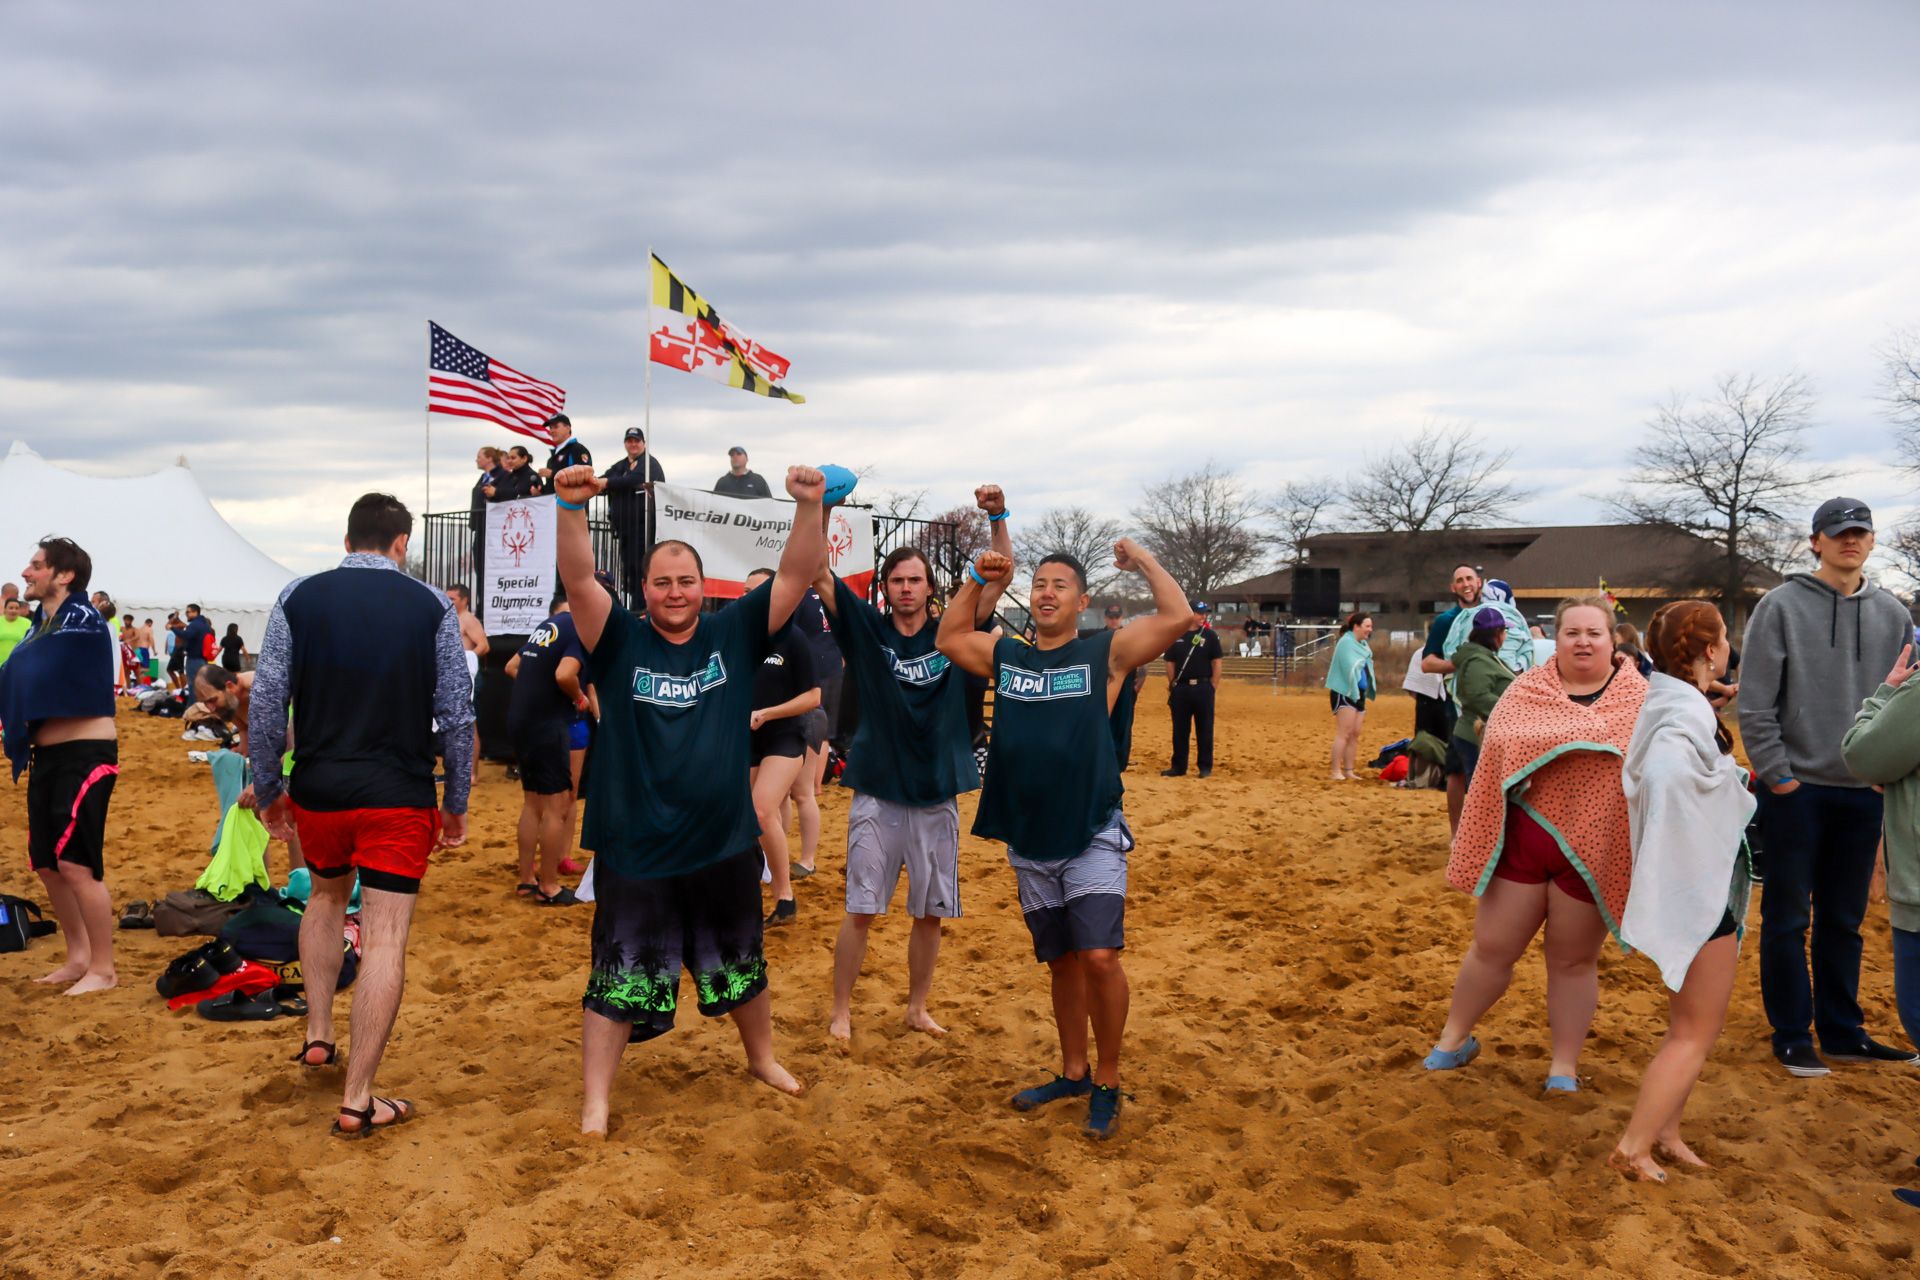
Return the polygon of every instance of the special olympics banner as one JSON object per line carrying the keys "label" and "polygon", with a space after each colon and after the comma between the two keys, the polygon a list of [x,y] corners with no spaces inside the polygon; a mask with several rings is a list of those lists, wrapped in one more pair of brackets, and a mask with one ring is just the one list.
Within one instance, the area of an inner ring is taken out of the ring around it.
{"label": "special olympics banner", "polygon": [[[775,567],[791,529],[795,505],[781,499],[737,498],[679,486],[655,484],[657,539],[681,539],[699,550],[705,570],[705,594],[725,600],[743,595],[745,577],[755,568]],[[869,511],[837,507],[832,510],[827,530],[829,565],[857,594],[866,594],[875,571],[872,520]]]}
{"label": "special olympics banner", "polygon": [[549,606],[557,585],[556,499],[546,496],[488,504],[480,580],[475,585],[475,598],[481,602],[487,631],[492,634],[528,634],[547,619]]}

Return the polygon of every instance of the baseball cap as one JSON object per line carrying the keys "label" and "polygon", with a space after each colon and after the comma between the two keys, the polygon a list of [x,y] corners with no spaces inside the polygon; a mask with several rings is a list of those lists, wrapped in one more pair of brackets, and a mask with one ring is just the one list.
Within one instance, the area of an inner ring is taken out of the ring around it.
{"label": "baseball cap", "polygon": [[746,455],[747,451],[743,446],[736,445],[729,448],[728,452],[729,456],[736,454]]}
{"label": "baseball cap", "polygon": [[1502,629],[1508,628],[1508,621],[1505,614],[1499,608],[1489,607],[1482,607],[1475,612],[1472,619],[1473,628]]}
{"label": "baseball cap", "polygon": [[624,434],[624,438],[628,440],[632,440],[636,439],[644,441],[645,437],[642,429],[638,427],[629,427]]}
{"label": "baseball cap", "polygon": [[1874,531],[1871,509],[1857,498],[1835,497],[1823,502],[1812,516],[1811,530],[1814,534],[1830,536],[1853,530]]}
{"label": "baseball cap", "polygon": [[1117,605],[1108,605],[1104,611],[1104,616],[1110,618],[1117,618],[1123,616],[1123,609]]}
{"label": "baseball cap", "polygon": [[563,424],[567,426],[571,429],[571,422],[569,417],[563,413],[559,413],[552,416],[543,423],[543,427],[550,428],[558,424]]}
{"label": "baseball cap", "polygon": [[1210,611],[1210,607],[1205,601],[1191,601],[1190,606],[1191,610],[1196,613],[1205,613]]}

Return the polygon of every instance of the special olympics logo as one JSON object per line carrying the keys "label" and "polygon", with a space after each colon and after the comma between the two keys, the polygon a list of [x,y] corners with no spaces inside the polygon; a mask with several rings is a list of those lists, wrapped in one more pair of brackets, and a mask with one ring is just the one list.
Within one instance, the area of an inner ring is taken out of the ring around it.
{"label": "special olympics logo", "polygon": [[840,511],[834,510],[827,536],[828,548],[831,566],[837,568],[843,557],[854,548],[854,534],[850,520]]}
{"label": "special olympics logo", "polygon": [[531,553],[536,540],[535,526],[530,510],[522,506],[514,506],[506,512],[501,524],[500,543],[502,550],[512,558],[513,565],[516,569],[522,566],[523,558]]}

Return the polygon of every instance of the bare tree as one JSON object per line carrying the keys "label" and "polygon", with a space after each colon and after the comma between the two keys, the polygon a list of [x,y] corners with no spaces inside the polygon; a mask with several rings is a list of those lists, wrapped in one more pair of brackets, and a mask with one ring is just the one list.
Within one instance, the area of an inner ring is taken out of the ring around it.
{"label": "bare tree", "polygon": [[1766,382],[1751,373],[1721,376],[1711,394],[1696,403],[1676,393],[1648,425],[1648,435],[1636,452],[1636,468],[1628,478],[1629,490],[1610,499],[1615,510],[1633,522],[1694,534],[1715,548],[1704,580],[1690,585],[1717,593],[1730,626],[1735,624],[1744,595],[1757,585],[1755,569],[1782,557],[1783,530],[1797,521],[1809,490],[1834,478],[1832,472],[1805,467],[1803,436],[1810,422],[1813,395],[1803,375],[1789,373]]}
{"label": "bare tree", "polygon": [[1265,514],[1274,525],[1268,541],[1287,564],[1297,567],[1307,560],[1305,544],[1315,534],[1332,530],[1338,526],[1338,509],[1344,498],[1345,490],[1341,482],[1333,477],[1310,477],[1287,482],[1275,499],[1266,505]]}
{"label": "bare tree", "polygon": [[1100,517],[1085,507],[1072,505],[1048,510],[1035,524],[1018,527],[1014,540],[1017,558],[1023,568],[1031,571],[1045,555],[1062,552],[1072,555],[1086,567],[1088,591],[1098,594],[1106,590],[1116,575],[1112,567],[1114,542],[1122,536],[1123,530],[1117,521]]}
{"label": "bare tree", "polygon": [[[927,552],[943,586],[953,586],[976,556],[991,546],[989,526],[984,513],[975,506],[966,504],[925,517],[929,523],[925,536],[917,545]],[[954,525],[954,538],[951,546],[938,536],[944,523]]]}
{"label": "bare tree", "polygon": [[1253,567],[1259,560],[1262,540],[1255,527],[1260,505],[1241,485],[1234,472],[1209,461],[1202,469],[1148,486],[1131,515],[1142,529],[1145,546],[1192,596],[1207,596]]}
{"label": "bare tree", "polygon": [[1888,414],[1895,426],[1895,447],[1904,467],[1912,476],[1920,477],[1920,330],[1896,330],[1881,351],[1884,364],[1882,391]]}
{"label": "bare tree", "polygon": [[1401,604],[1410,613],[1429,595],[1442,561],[1456,555],[1454,532],[1504,523],[1529,492],[1502,478],[1514,451],[1489,449],[1469,425],[1429,423],[1409,441],[1380,456],[1370,456],[1364,469],[1346,481],[1343,497],[1348,516],[1358,527],[1392,534],[1392,559],[1404,586]]}

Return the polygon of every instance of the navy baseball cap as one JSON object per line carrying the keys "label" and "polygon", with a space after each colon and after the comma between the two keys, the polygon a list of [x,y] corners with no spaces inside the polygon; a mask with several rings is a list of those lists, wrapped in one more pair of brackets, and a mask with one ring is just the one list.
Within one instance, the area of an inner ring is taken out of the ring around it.
{"label": "navy baseball cap", "polygon": [[570,430],[572,425],[569,417],[563,413],[559,413],[552,416],[544,422],[542,426],[549,429],[556,425],[565,424]]}
{"label": "navy baseball cap", "polygon": [[1210,607],[1205,601],[1193,601],[1189,603],[1192,611],[1196,613],[1205,613],[1210,611]]}
{"label": "navy baseball cap", "polygon": [[645,441],[645,436],[643,430],[638,427],[629,427],[624,434],[624,438],[628,440],[638,440]]}
{"label": "navy baseball cap", "polygon": [[1835,536],[1844,532],[1855,530],[1874,531],[1871,509],[1857,498],[1837,497],[1823,502],[1814,514],[1811,523],[1811,532],[1818,535]]}

